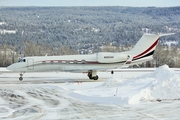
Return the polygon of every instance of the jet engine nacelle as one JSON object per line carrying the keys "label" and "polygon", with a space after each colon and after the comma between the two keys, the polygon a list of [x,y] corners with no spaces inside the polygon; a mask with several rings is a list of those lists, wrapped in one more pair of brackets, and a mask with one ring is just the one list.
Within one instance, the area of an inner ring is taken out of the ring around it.
{"label": "jet engine nacelle", "polygon": [[126,62],[127,60],[130,56],[126,54],[116,53],[97,53],[97,61],[100,63],[115,63],[122,62]]}

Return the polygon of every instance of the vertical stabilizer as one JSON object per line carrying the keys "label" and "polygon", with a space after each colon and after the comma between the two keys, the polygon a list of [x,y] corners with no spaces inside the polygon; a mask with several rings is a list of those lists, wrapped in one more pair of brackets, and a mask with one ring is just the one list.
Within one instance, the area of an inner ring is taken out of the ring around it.
{"label": "vertical stabilizer", "polygon": [[134,60],[137,59],[148,56],[153,55],[153,54],[158,43],[159,38],[162,36],[172,35],[171,34],[173,33],[167,34],[151,34],[145,33],[140,39],[137,43],[132,49],[130,52],[133,57]]}

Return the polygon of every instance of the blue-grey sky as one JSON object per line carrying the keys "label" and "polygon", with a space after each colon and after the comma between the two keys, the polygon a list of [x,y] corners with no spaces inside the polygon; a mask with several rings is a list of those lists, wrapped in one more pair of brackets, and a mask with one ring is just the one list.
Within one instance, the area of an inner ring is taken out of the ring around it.
{"label": "blue-grey sky", "polygon": [[180,6],[180,0],[0,0],[0,6],[125,6],[142,7],[152,6],[159,7],[165,7],[176,6]]}

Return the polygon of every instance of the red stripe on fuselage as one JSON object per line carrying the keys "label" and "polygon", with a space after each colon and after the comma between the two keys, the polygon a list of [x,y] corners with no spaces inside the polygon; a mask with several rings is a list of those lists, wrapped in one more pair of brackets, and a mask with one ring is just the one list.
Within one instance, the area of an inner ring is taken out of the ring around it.
{"label": "red stripe on fuselage", "polygon": [[140,57],[148,52],[157,45],[159,38],[154,42],[154,44],[150,46],[147,50],[138,55],[133,57],[133,59],[135,59],[139,57]]}

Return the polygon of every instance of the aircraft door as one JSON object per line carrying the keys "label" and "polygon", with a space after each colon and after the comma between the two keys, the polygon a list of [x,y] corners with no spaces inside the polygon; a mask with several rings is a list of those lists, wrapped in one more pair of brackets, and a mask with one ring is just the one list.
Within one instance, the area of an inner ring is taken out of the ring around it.
{"label": "aircraft door", "polygon": [[27,60],[27,69],[29,70],[33,70],[34,68],[34,60],[31,58]]}

